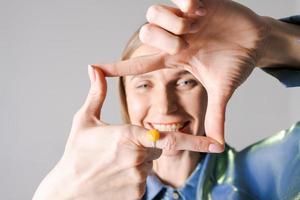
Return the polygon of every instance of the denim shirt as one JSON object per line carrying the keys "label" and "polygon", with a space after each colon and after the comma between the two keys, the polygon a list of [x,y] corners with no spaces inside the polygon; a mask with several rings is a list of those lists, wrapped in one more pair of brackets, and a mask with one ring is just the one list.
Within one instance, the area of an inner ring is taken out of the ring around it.
{"label": "denim shirt", "polygon": [[[293,199],[300,200],[300,121],[291,127],[276,134],[271,137],[258,142],[237,153],[232,147],[226,145],[224,153],[218,154],[203,154],[205,156],[199,163],[184,185],[180,188],[175,189],[162,183],[154,173],[147,178],[146,188],[146,192],[143,198],[145,200],[169,199],[192,200],[263,200],[289,200]],[[300,86],[300,70],[289,68],[270,68],[263,68],[263,70],[276,78],[281,82],[288,87]],[[281,20],[283,21],[300,25],[300,15],[287,18]]]}
{"label": "denim shirt", "polygon": [[148,176],[146,189],[146,193],[144,197],[144,199],[167,199],[165,200],[172,199],[187,200],[192,199],[196,196],[197,186],[197,182],[198,182],[201,171],[202,166],[203,166],[202,162],[199,162],[192,174],[187,180],[185,184],[180,188],[175,189],[169,186],[164,185],[158,178],[154,173],[149,176]]}

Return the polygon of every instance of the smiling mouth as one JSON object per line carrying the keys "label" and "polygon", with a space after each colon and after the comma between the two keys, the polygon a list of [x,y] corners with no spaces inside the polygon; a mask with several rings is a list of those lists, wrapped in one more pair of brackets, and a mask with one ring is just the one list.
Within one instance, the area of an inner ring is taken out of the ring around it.
{"label": "smiling mouth", "polygon": [[174,132],[179,131],[185,128],[189,123],[189,121],[181,123],[170,123],[166,124],[160,123],[149,123],[149,124],[151,127],[160,131],[169,132]]}

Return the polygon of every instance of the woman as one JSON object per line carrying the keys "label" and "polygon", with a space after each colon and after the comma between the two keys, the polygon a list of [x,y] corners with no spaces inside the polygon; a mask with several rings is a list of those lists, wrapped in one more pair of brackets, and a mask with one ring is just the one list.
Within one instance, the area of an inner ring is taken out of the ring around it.
{"label": "woman", "polygon": [[[164,149],[162,154],[158,159],[153,161],[153,173],[147,178],[147,189],[144,199],[240,199],[286,199],[299,198],[300,190],[299,183],[300,171],[299,149],[296,154],[300,137],[300,122],[289,129],[269,138],[259,142],[238,153],[228,145],[222,154],[204,154],[198,152],[174,150],[170,151]],[[178,131],[195,135],[204,135],[204,121],[207,104],[207,93],[199,81],[190,72],[180,69],[167,68],[140,75],[121,77],[119,83],[124,120],[125,122],[145,127],[149,129],[155,128],[161,131]],[[131,58],[154,54],[158,50],[142,44],[136,32],[128,44],[123,55],[123,61]],[[271,155],[276,153],[276,157]],[[287,171],[291,171],[290,175]]]}
{"label": "woman", "polygon": [[[104,73],[108,75],[108,69],[103,68],[104,74],[100,69],[89,67],[89,74],[91,81],[91,88],[85,104],[75,115],[71,132],[64,154],[59,162],[43,181],[36,192],[34,199],[160,199],[165,198],[174,199],[299,199],[299,191],[300,164],[298,144],[299,140],[299,123],[288,130],[239,152],[227,146],[222,154],[198,153],[202,151],[219,153],[223,150],[218,141],[205,136],[204,121],[205,112],[208,102],[207,93],[202,84],[189,72],[181,68],[165,68],[152,72],[136,75],[124,76],[119,83],[125,122],[132,124],[113,126],[101,121],[99,116],[106,92],[106,84]],[[138,58],[151,54],[156,54],[158,50],[141,43],[136,33],[125,49],[123,59]],[[153,149],[153,143],[147,139],[148,130],[154,128],[160,130],[160,138]]]}

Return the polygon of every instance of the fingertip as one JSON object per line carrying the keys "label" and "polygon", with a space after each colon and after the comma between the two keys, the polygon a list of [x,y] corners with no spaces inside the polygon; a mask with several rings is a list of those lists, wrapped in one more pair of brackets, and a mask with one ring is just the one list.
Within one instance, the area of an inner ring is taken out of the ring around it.
{"label": "fingertip", "polygon": [[210,151],[208,152],[215,153],[220,153],[224,152],[225,147],[226,146],[222,145],[216,143],[212,143],[211,145],[210,143],[208,150]]}
{"label": "fingertip", "polygon": [[88,65],[88,74],[92,85],[96,80],[96,76],[95,69],[90,65]]}

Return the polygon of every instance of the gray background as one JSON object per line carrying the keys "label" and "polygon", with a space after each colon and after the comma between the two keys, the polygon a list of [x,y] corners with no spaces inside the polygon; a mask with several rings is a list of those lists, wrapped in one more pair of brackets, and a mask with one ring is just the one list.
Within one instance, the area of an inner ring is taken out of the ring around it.
{"label": "gray background", "polygon": [[[34,1],[0,0],[0,7],[0,140],[0,189],[1,199],[10,200],[30,199],[39,183],[45,175],[55,164],[62,154],[70,129],[72,117],[84,100],[89,87],[87,72],[87,63],[108,62],[118,59],[124,44],[135,29],[145,21],[145,15],[148,5],[169,1],[147,0],[116,1],[100,0],[70,0]],[[276,80],[257,69],[246,83],[238,89],[229,104],[226,124],[227,142],[239,149],[290,126],[300,118],[299,113],[300,89],[286,89]],[[299,1],[287,0],[256,0],[248,1],[244,0],[240,3],[248,6],[260,14],[272,16],[277,18],[299,13],[300,7]],[[110,123],[121,123],[120,117],[117,93],[114,79],[110,79],[108,96],[103,111],[103,120]]]}

